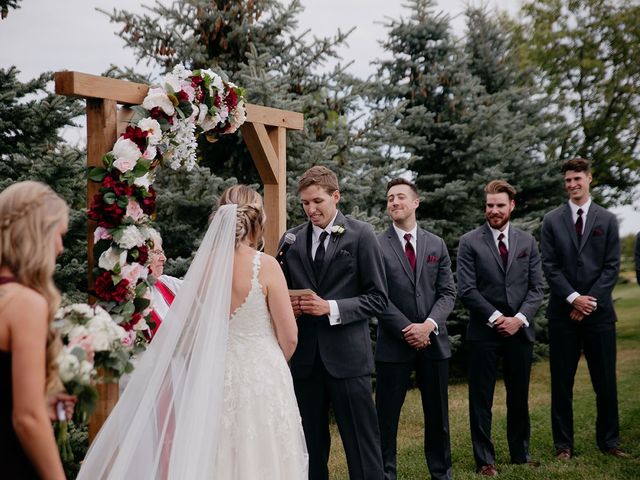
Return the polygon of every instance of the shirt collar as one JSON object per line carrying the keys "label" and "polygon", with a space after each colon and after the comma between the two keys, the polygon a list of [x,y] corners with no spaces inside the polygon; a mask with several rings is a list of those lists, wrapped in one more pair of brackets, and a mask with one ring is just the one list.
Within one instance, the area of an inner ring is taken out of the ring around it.
{"label": "shirt collar", "polygon": [[570,208],[573,216],[574,218],[577,217],[577,212],[578,208],[583,210],[583,214],[585,217],[588,213],[592,200],[590,196],[589,197],[589,198],[585,204],[581,206],[576,205],[576,204],[571,201],[568,202]]}
{"label": "shirt collar", "polygon": [[413,229],[409,231],[405,231],[397,226],[393,223],[392,224],[398,238],[400,241],[401,245],[404,245],[404,235],[407,233],[411,234],[411,242],[414,246],[416,245],[417,235],[417,225],[418,224],[414,225]]}
{"label": "shirt collar", "polygon": [[508,222],[505,227],[503,231],[501,231],[497,229],[495,229],[489,225],[489,227],[493,236],[494,242],[498,243],[498,237],[502,232],[504,235],[504,241],[507,242],[509,237],[509,234],[510,222]]}
{"label": "shirt collar", "polygon": [[323,231],[326,231],[330,236],[331,232],[331,229],[337,217],[338,212],[336,210],[336,213],[333,218],[329,223],[324,229],[315,225],[312,225],[313,229],[313,239],[314,241],[318,241],[320,236]]}

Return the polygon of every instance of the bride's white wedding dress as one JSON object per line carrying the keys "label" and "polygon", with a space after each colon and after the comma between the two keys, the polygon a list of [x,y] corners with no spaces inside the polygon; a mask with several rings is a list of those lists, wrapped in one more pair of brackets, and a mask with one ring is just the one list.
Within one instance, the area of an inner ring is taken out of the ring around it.
{"label": "bride's white wedding dress", "polygon": [[303,480],[307,478],[307,456],[304,436],[290,372],[277,340],[264,293],[258,279],[261,253],[257,252],[253,262],[253,273],[250,291],[243,303],[236,310],[229,319],[221,435],[213,470],[219,479]]}
{"label": "bride's white wedding dress", "polygon": [[218,210],[186,275],[180,290],[156,335],[137,365],[123,394],[92,443],[80,469],[78,480],[199,480],[203,479],[228,480],[306,480],[308,457],[290,373],[276,338],[264,294],[258,280],[260,254],[255,254],[251,290],[243,304],[230,316],[236,222],[236,205],[224,205]]}

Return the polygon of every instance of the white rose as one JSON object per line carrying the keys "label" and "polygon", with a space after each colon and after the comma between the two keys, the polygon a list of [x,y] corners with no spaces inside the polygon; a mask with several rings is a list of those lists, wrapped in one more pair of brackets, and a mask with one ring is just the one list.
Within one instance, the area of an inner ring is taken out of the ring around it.
{"label": "white rose", "polygon": [[92,331],[92,335],[93,345],[95,351],[107,351],[111,350],[111,346],[112,340],[107,330],[101,328],[96,330],[97,331]]}
{"label": "white rose", "polygon": [[83,360],[79,366],[79,370],[80,382],[85,385],[90,383],[92,376],[94,372],[94,366],[90,361]]}
{"label": "white rose", "polygon": [[151,110],[156,107],[160,107],[167,115],[174,115],[175,109],[173,104],[167,95],[163,88],[153,88],[149,90],[147,95],[143,101],[142,106],[147,110]]}
{"label": "white rose", "polygon": [[146,159],[147,160],[154,160],[157,154],[157,148],[154,146],[148,146],[144,153],[142,154],[142,158]]}
{"label": "white rose", "polygon": [[135,186],[146,188],[148,190],[152,183],[149,173],[147,173],[141,177],[137,177],[134,181]]}
{"label": "white rose", "polygon": [[137,226],[131,225],[122,230],[119,231],[114,238],[120,247],[128,250],[136,246],[143,244],[145,240]]}
{"label": "white rose", "polygon": [[59,375],[63,383],[66,383],[72,380],[76,376],[79,371],[80,365],[78,358],[74,355],[66,351],[63,351],[58,358]]}
{"label": "white rose", "polygon": [[112,271],[118,263],[121,266],[126,263],[127,251],[121,251],[118,249],[111,247],[103,252],[100,257],[98,263],[99,267],[103,269],[108,271]]}
{"label": "white rose", "polygon": [[113,148],[112,153],[115,159],[113,165],[120,171],[124,173],[133,169],[141,156],[141,152],[136,143],[131,140],[120,137],[116,142]]}
{"label": "white rose", "polygon": [[67,335],[67,339],[68,338],[70,343],[74,343],[74,342],[77,338],[81,338],[87,335],[88,335],[89,332],[85,326],[81,325],[74,325],[69,331]]}
{"label": "white rose", "polygon": [[149,145],[156,145],[161,141],[162,137],[162,132],[161,127],[158,121],[152,118],[148,117],[143,119],[139,121],[137,126],[143,131],[148,132],[147,138]]}

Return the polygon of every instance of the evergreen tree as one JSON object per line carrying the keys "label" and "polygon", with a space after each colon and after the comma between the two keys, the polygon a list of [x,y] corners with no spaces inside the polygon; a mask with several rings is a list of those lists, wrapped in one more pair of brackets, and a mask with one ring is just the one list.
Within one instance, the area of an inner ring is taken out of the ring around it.
{"label": "evergreen tree", "polygon": [[60,133],[63,127],[73,125],[73,118],[83,113],[82,102],[50,93],[47,89],[47,84],[52,78],[50,73],[44,73],[37,78],[22,84],[17,78],[18,72],[14,66],[6,70],[0,68],[0,167],[0,191],[16,181],[35,180],[48,184],[67,201],[70,207],[69,230],[65,239],[65,252],[59,257],[56,273],[56,283],[71,301],[86,301],[87,279],[86,204],[86,158],[83,152],[64,143]]}
{"label": "evergreen tree", "polygon": [[[518,74],[517,68],[509,62],[509,43],[507,34],[498,22],[490,19],[484,10],[472,9],[467,11],[467,35],[462,43],[452,35],[448,16],[435,12],[435,2],[431,0],[413,0],[409,5],[410,17],[389,22],[389,35],[384,45],[391,59],[379,62],[379,75],[384,81],[381,104],[407,102],[406,114],[399,122],[400,127],[410,135],[410,141],[400,146],[412,155],[409,167],[424,197],[418,212],[421,225],[444,238],[451,253],[455,268],[455,253],[460,235],[483,223],[484,194],[483,187],[490,179],[502,178],[513,184],[519,192],[514,222],[529,229],[536,228],[544,212],[554,205],[562,192],[555,172],[546,160],[545,141],[552,132],[547,125],[538,92]],[[466,313],[458,307],[449,320],[450,334],[463,336],[467,321]]]}
{"label": "evergreen tree", "polygon": [[[378,111],[364,119],[361,109],[371,84],[350,77],[339,64],[329,71],[323,70],[328,61],[336,58],[336,47],[346,40],[347,34],[339,31],[331,38],[309,39],[307,34],[297,34],[297,18],[302,8],[298,0],[285,5],[275,0],[228,1],[179,0],[166,7],[157,3],[144,16],[122,11],[109,13],[110,20],[123,25],[120,35],[138,58],[164,73],[180,62],[191,68],[212,68],[227,74],[232,81],[246,88],[248,102],[304,113],[305,131],[289,133],[287,150],[289,225],[299,222],[305,217],[297,199],[296,180],[303,171],[315,164],[324,164],[338,173],[344,200],[342,209],[361,218],[376,219],[381,207],[385,174],[399,168],[400,162],[388,146],[397,132],[393,123],[397,112],[392,108]],[[226,137],[212,144],[200,138],[201,169],[193,173],[162,171],[158,179],[158,219],[168,253],[183,256],[195,247],[194,242],[206,227],[206,216],[220,191],[231,181],[257,185],[261,182],[240,135]],[[180,273],[178,264],[170,267],[174,273]],[[202,173],[203,180],[195,179]]]}

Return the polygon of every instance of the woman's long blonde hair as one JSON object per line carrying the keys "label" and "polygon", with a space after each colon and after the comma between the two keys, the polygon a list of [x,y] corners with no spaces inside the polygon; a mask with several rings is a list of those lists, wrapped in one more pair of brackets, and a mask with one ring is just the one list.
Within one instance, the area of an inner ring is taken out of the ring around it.
{"label": "woman's long blonde hair", "polygon": [[46,386],[48,392],[60,386],[57,374],[57,359],[61,346],[59,338],[51,323],[60,303],[60,294],[53,281],[56,259],[54,236],[61,222],[67,220],[69,209],[65,201],[47,185],[33,181],[26,181],[13,184],[0,193],[0,266],[8,268],[19,283],[40,293],[47,301],[49,312],[49,331],[47,337],[46,364]]}
{"label": "woman's long blonde hair", "polygon": [[261,195],[257,192],[246,185],[239,184],[228,188],[223,192],[217,205],[237,204],[236,241],[236,246],[247,238],[253,248],[260,248],[263,240],[264,226],[266,219]]}

